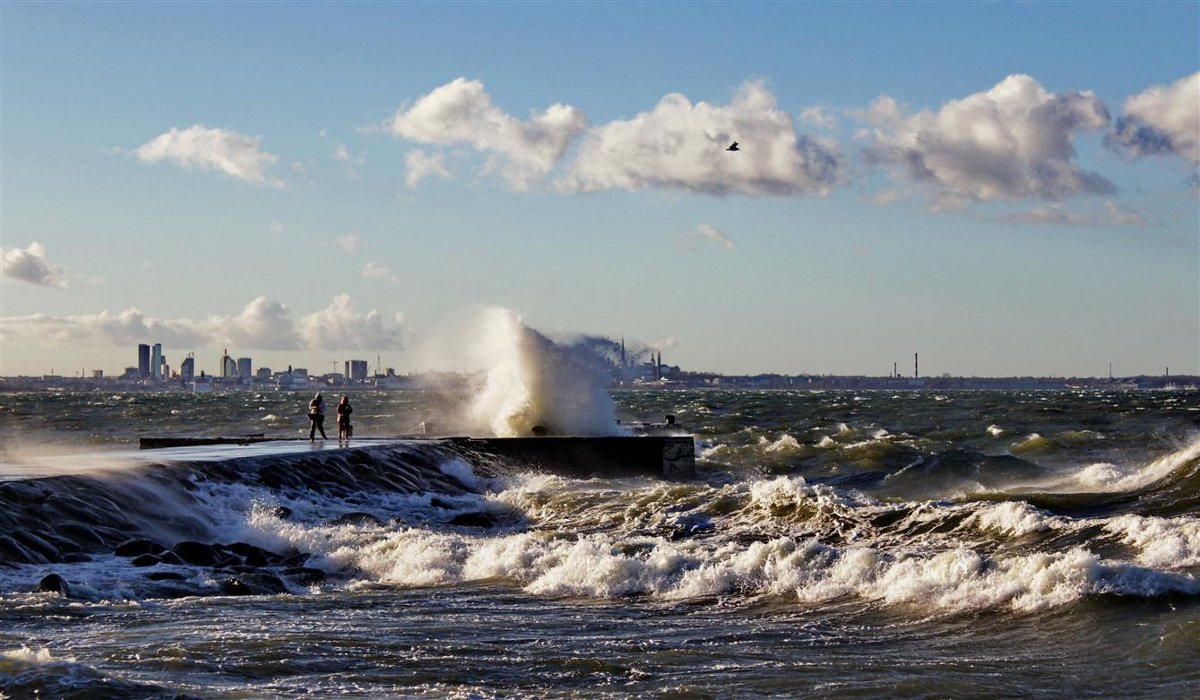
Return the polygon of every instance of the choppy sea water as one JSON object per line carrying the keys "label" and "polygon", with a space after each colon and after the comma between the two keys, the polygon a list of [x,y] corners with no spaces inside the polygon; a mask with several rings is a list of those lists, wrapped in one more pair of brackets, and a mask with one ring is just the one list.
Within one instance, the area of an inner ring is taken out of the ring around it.
{"label": "choppy sea water", "polygon": [[[217,462],[141,463],[128,456],[137,435],[263,433],[283,437],[306,437],[305,394],[10,394],[0,396],[0,692],[11,697],[513,697],[881,697],[1030,696],[1196,697],[1200,672],[1200,392],[838,393],[700,391],[615,393],[618,418],[654,422],[669,412],[696,435],[701,478],[687,483],[639,479],[579,479],[519,470],[497,472],[429,442]],[[439,398],[418,392],[355,393],[356,436],[400,435],[439,415]],[[153,543],[151,560],[114,552],[130,540]],[[69,595],[36,590],[48,573],[59,575]],[[176,562],[175,550],[201,560]]]}

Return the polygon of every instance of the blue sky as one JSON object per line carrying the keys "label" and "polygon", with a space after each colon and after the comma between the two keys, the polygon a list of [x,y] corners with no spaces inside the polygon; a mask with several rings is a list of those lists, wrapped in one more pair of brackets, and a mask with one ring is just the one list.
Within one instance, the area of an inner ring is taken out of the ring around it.
{"label": "blue sky", "polygon": [[923,373],[977,375],[1094,375],[1200,371],[1200,216],[1196,188],[1200,134],[1200,3],[902,3],[8,4],[2,4],[2,286],[0,375],[118,371],[136,362],[136,343],[162,341],[171,364],[194,351],[198,368],[214,372],[222,348],[278,370],[288,364],[326,370],[332,361],[363,357],[406,372],[449,363],[422,349],[481,306],[509,307],[543,332],[606,335],[661,347],[665,360],[697,371],[884,374],[921,352]]}

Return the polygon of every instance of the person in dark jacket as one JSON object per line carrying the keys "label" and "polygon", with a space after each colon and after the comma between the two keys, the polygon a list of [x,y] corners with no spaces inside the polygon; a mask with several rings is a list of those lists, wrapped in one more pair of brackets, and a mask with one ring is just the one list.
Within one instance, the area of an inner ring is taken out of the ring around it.
{"label": "person in dark jacket", "polygon": [[339,444],[343,443],[348,444],[352,433],[352,427],[350,421],[350,415],[353,410],[346,395],[342,395],[339,403],[336,408],[336,416],[338,431]]}
{"label": "person in dark jacket", "polygon": [[310,441],[315,440],[315,433],[319,430],[323,439],[328,439],[323,426],[325,410],[325,404],[321,394],[317,393],[314,398],[310,401],[308,416],[311,422],[310,429]]}

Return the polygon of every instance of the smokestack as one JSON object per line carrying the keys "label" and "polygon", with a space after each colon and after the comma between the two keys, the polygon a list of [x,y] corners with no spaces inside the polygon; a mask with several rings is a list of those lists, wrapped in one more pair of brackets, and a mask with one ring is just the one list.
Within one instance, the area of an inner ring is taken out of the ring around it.
{"label": "smokestack", "polygon": [[919,354],[914,352],[914,378],[919,378]]}
{"label": "smokestack", "polygon": [[898,377],[898,363],[894,362],[893,365],[893,377]]}

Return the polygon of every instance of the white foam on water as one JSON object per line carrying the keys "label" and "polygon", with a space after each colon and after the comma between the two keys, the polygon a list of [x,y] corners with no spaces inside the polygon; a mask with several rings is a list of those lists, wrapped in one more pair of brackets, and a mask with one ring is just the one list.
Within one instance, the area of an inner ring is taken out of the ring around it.
{"label": "white foam on water", "polygon": [[974,525],[981,529],[1018,537],[1034,533],[1047,531],[1066,525],[1066,519],[1050,515],[1024,502],[1010,501],[1010,502],[982,504],[964,523]]}
{"label": "white foam on water", "polygon": [[764,450],[769,453],[792,453],[801,451],[804,447],[790,434],[785,433],[773,442],[769,441],[764,437],[760,437],[760,445],[764,445]]}
{"label": "white foam on water", "polygon": [[1041,450],[1047,447],[1050,443],[1043,436],[1036,432],[1028,435],[1022,440],[1011,448],[1010,451],[1015,454],[1019,454]]}
{"label": "white foam on water", "polygon": [[1121,538],[1123,542],[1139,549],[1137,560],[1144,566],[1168,569],[1200,566],[1200,520],[1186,516],[1173,518],[1153,517],[1128,514],[1109,519],[1105,524],[1105,529]]}
{"label": "white foam on water", "polygon": [[438,464],[438,469],[444,474],[453,478],[469,488],[479,491],[487,490],[492,482],[486,479],[479,478],[475,473],[471,465],[461,458],[453,458]]}
{"label": "white foam on water", "polygon": [[47,647],[31,648],[23,644],[19,649],[0,651],[0,658],[10,661],[19,662],[26,665],[46,665],[55,662],[74,662],[74,657],[55,657]]}
{"label": "white foam on water", "polygon": [[1146,464],[1118,465],[1106,462],[1090,464],[1078,472],[1050,484],[1051,490],[1100,493],[1118,493],[1139,490],[1150,486],[1166,478],[1181,467],[1200,458],[1200,438],[1196,438],[1188,445]]}
{"label": "white foam on water", "polygon": [[987,426],[987,432],[994,437],[998,437],[1006,432],[1002,428],[994,424]]}
{"label": "white foam on water", "polygon": [[889,553],[868,546],[839,548],[808,540],[781,537],[765,542],[670,541],[657,537],[614,539],[602,533],[574,537],[547,531],[476,537],[464,534],[411,530],[394,533],[368,546],[333,553],[343,565],[356,567],[377,581],[407,586],[437,585],[499,578],[513,580],[531,594],[607,598],[643,593],[669,600],[725,594],[789,596],[810,604],[852,597],[943,614],[994,609],[1030,612],[1066,605],[1091,595],[1108,594],[1151,596],[1171,592],[1200,593],[1200,582],[1193,577],[1104,560],[1081,547],[1062,552],[996,557],[962,546],[935,553],[907,552]]}

